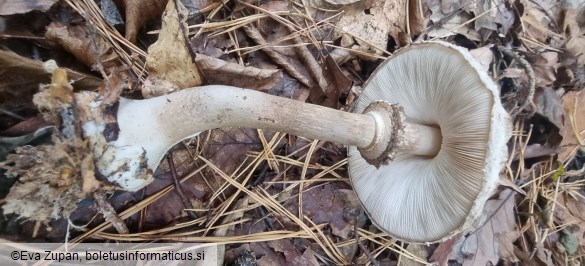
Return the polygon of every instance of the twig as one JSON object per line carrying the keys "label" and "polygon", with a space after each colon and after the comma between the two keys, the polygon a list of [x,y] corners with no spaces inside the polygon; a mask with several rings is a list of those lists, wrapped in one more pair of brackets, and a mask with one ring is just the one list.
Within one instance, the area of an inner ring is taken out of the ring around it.
{"label": "twig", "polygon": [[[279,53],[268,47],[265,47],[260,49],[267,54],[273,61],[282,67],[288,73],[294,78],[304,85],[310,88],[315,86],[314,82],[310,79],[306,77],[295,69],[288,61],[284,56]],[[260,32],[256,29],[248,25],[243,27],[247,35],[259,45],[266,45],[267,41],[262,37]]]}
{"label": "twig", "polygon": [[[530,63],[516,53],[509,49],[501,45],[497,45],[498,50],[503,54],[510,57],[518,62],[518,63],[525,71],[527,75],[529,84],[527,89],[528,91],[527,95],[523,103],[516,107],[510,111],[512,117],[519,115],[526,107],[530,106],[534,106],[533,97],[534,97],[536,81],[535,75]],[[535,111],[533,107],[533,110],[526,115],[529,117],[533,115]]]}
{"label": "twig", "polygon": [[93,196],[96,201],[100,214],[101,212],[106,221],[111,223],[118,233],[123,234],[128,234],[129,230],[123,220],[119,218],[115,210],[107,200],[104,191],[99,190],[94,192]]}
{"label": "twig", "polygon": [[[101,62],[101,54],[98,47],[96,37],[97,33],[96,32],[95,26],[89,17],[87,13],[84,13],[84,15],[89,32],[90,41],[91,45],[92,51],[95,55],[96,60],[95,65],[95,66],[102,76],[103,79],[107,81],[108,77]],[[106,86],[110,84],[107,82],[105,82]]]}
{"label": "twig", "polygon": [[23,117],[7,110],[3,108],[0,108],[0,113],[3,114],[4,114],[18,120],[24,121],[27,119]]}
{"label": "twig", "polygon": [[[175,186],[175,190],[176,190],[180,198],[183,205],[184,209],[192,209],[194,208],[191,203],[185,195],[183,191],[182,187],[177,174],[173,159],[172,151],[168,153],[167,160],[173,181]],[[195,212],[189,211],[187,212],[190,218],[194,219],[198,218]]]}
{"label": "twig", "polygon": [[354,233],[356,236],[356,242],[360,248],[364,253],[368,259],[369,259],[373,266],[379,266],[379,264],[378,262],[372,255],[369,251],[360,240],[358,228],[357,224],[357,215],[355,220],[354,227]]}

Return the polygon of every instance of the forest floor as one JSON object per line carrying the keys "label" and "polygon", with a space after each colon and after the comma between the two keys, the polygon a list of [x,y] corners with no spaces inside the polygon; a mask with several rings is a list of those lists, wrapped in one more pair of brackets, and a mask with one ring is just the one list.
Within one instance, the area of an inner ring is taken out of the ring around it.
{"label": "forest floor", "polygon": [[[217,262],[227,265],[497,265],[584,265],[585,259],[585,85],[585,2],[578,0],[252,0],[0,0],[0,159],[4,169],[0,178],[0,202],[4,214],[0,219],[0,238],[10,242],[146,242],[157,241],[215,243],[226,254]],[[78,133],[67,139],[59,107],[76,105],[73,94],[93,92],[112,104],[120,98],[148,98],[189,87],[211,84],[231,85],[347,111],[376,67],[394,52],[413,43],[439,40],[467,48],[498,85],[503,105],[513,118],[513,133],[508,145],[509,159],[500,176],[500,185],[487,202],[479,224],[442,242],[427,245],[406,243],[386,235],[373,224],[352,189],[345,146],[266,130],[235,128],[212,129],[176,145],[154,173],[154,182],[137,192],[124,192],[95,176],[87,141]]]}

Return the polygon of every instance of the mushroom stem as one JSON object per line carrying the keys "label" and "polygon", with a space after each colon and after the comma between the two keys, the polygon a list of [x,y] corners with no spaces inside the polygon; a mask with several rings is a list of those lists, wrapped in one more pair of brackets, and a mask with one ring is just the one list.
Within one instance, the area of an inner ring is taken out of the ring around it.
{"label": "mushroom stem", "polygon": [[433,156],[437,154],[441,148],[442,138],[440,129],[433,127],[423,125],[419,124],[410,123],[406,123],[404,131],[405,141],[406,142],[400,150],[412,154],[429,156]]}
{"label": "mushroom stem", "polygon": [[[141,145],[146,150],[149,163],[158,163],[166,151],[176,143],[197,133],[206,130],[225,127],[239,127],[269,129],[296,135],[364,148],[373,145],[384,145],[374,142],[378,120],[367,114],[356,114],[301,102],[256,91],[226,86],[214,85],[187,89],[167,95],[145,100],[124,100],[120,105],[118,116],[120,131],[118,142],[133,145]],[[439,129],[417,124],[404,123],[405,129],[404,142],[396,148],[420,155],[434,155],[439,151],[441,139]],[[379,125],[387,128],[392,132],[392,125]]]}
{"label": "mushroom stem", "polygon": [[378,147],[369,156],[376,160],[375,166],[389,162],[392,159],[378,160],[380,156],[384,157],[389,150],[402,150],[422,155],[435,155],[440,147],[441,138],[438,130],[430,127],[403,122],[399,127],[408,133],[392,139],[392,132],[397,132],[396,125],[374,114],[356,114],[301,102],[256,91],[227,86],[214,85],[187,89],[175,93],[144,100],[121,99],[118,111],[118,123],[120,130],[117,141],[108,144],[116,151],[114,156],[97,155],[103,166],[113,169],[103,171],[103,175],[110,176],[119,169],[128,168],[110,164],[111,160],[120,161],[144,155],[149,169],[154,170],[168,149],[183,139],[197,135],[200,131],[225,127],[237,127],[269,129],[296,135],[364,148]]}

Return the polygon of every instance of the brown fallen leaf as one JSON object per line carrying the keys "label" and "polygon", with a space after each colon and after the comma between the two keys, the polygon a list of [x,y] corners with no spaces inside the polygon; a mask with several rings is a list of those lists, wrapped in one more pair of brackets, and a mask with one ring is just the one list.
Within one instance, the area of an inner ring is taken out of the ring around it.
{"label": "brown fallen leaf", "polygon": [[428,32],[429,37],[438,38],[443,38],[455,35],[460,34],[473,41],[480,41],[481,37],[478,32],[471,24],[464,24],[474,17],[466,12],[459,12],[454,9],[453,11],[446,11],[441,8],[441,3],[444,3],[448,1],[442,2],[438,0],[429,0],[429,8],[431,12],[430,20],[434,23]]}
{"label": "brown fallen leaf", "polygon": [[[54,41],[67,51],[75,56],[75,58],[86,65],[93,68],[96,63],[100,62],[105,70],[106,74],[122,70],[124,65],[122,61],[116,53],[111,47],[103,38],[96,34],[92,36],[92,34],[86,26],[72,26],[57,22],[53,22],[47,26],[45,36],[49,40]],[[96,46],[92,45],[92,38],[94,38]]]}
{"label": "brown fallen leaf", "polygon": [[506,5],[506,1],[502,0],[477,0],[474,5],[464,5],[464,11],[473,12],[476,16],[480,16],[474,22],[476,30],[487,29],[506,35],[513,24],[515,20],[515,14]]}
{"label": "brown fallen leaf", "polygon": [[[206,141],[203,147],[202,154],[228,175],[231,175],[236,168],[242,163],[249,151],[262,149],[262,143],[259,138],[257,129],[233,128],[223,128],[221,129],[216,129],[202,133],[200,139]],[[270,140],[273,133],[267,131],[263,131],[267,140]]]}
{"label": "brown fallen leaf", "polygon": [[139,31],[148,21],[159,17],[165,9],[169,0],[116,0],[117,6],[121,6],[125,13],[125,38],[134,43],[136,42],[136,37]]}
{"label": "brown fallen leaf", "polygon": [[585,127],[585,115],[581,115],[585,113],[585,93],[582,91],[576,92],[571,90],[562,97],[563,104],[566,115],[564,120],[563,129],[560,133],[563,138],[559,146],[565,150],[559,155],[559,161],[565,161],[574,156],[573,151],[577,146],[583,147],[585,143],[585,134],[583,134]]}
{"label": "brown fallen leaf", "polygon": [[546,249],[542,243],[536,243],[536,248],[537,252],[536,253],[536,257],[543,263],[548,266],[552,266],[556,264],[553,263],[552,257],[552,253],[550,250]]}
{"label": "brown fallen leaf", "polygon": [[553,88],[547,86],[537,88],[533,99],[536,109],[536,113],[541,115],[544,117],[555,126],[556,126],[558,130],[562,130],[564,126],[563,122],[565,118],[565,113],[563,109],[563,102],[560,95],[559,96],[559,91],[555,91]]}
{"label": "brown fallen leaf", "polygon": [[560,5],[550,1],[519,0],[524,8],[520,18],[521,22],[523,26],[523,30],[517,35],[521,39],[529,40],[522,43],[527,47],[533,49],[540,49],[542,44],[547,44],[552,42],[557,43],[562,43],[561,36],[556,33],[556,22],[560,19],[559,15]]}
{"label": "brown fallen leaf", "polygon": [[429,247],[423,244],[409,244],[406,249],[407,252],[417,258],[416,260],[403,255],[401,255],[400,262],[397,266],[421,266],[426,265],[426,264],[419,262],[422,261],[426,262],[426,260],[429,255]]}
{"label": "brown fallen leaf", "polygon": [[[31,99],[33,94],[37,91],[40,84],[48,84],[51,80],[51,74],[46,72],[42,61],[27,58],[10,51],[0,50],[0,102],[13,101],[21,101],[25,102]],[[92,75],[79,72],[68,69],[65,69],[68,77],[78,89],[93,90],[98,87],[100,83],[100,79]]]}
{"label": "brown fallen leaf", "polygon": [[0,16],[4,16],[9,15],[26,13],[34,10],[45,11],[50,10],[48,9],[59,0],[0,0]]}
{"label": "brown fallen leaf", "polygon": [[29,118],[7,129],[0,131],[0,136],[19,136],[24,135],[38,131],[36,130],[52,125],[44,120],[40,114],[39,115]]}
{"label": "brown fallen leaf", "polygon": [[[143,85],[142,91],[142,95],[147,98],[159,96],[171,92],[166,90],[160,91],[161,83],[169,83],[175,85],[177,89],[182,89],[197,86],[202,84],[202,82],[197,65],[187,45],[188,43],[182,30],[187,28],[187,24],[184,20],[187,15],[187,11],[180,1],[177,0],[178,6],[175,6],[175,0],[168,2],[166,9],[162,18],[162,27],[157,41],[148,48],[148,54],[146,58],[146,65],[149,75]],[[166,89],[170,86],[164,86]]]}
{"label": "brown fallen leaf", "polygon": [[438,245],[429,259],[430,262],[435,262],[442,266],[448,265],[448,261],[452,258],[453,254],[452,254],[454,249],[458,243],[462,240],[463,233],[459,233],[449,239],[442,242]]}
{"label": "brown fallen leaf", "polygon": [[515,204],[514,191],[510,189],[505,189],[500,194],[498,199],[488,200],[484,208],[484,217],[488,219],[478,227],[474,233],[469,236],[464,240],[460,249],[454,249],[455,253],[462,253],[456,257],[463,258],[463,265],[480,265],[497,264],[502,255],[505,254],[511,262],[518,261],[513,255],[513,250],[507,250],[512,246],[508,245],[502,246],[498,243],[504,240],[513,242],[516,240],[511,233],[515,233],[515,217],[514,210]]}
{"label": "brown fallen leaf", "polygon": [[494,58],[494,55],[490,48],[494,46],[492,45],[486,45],[486,46],[475,49],[473,49],[469,51],[471,54],[477,61],[481,65],[483,70],[487,72],[491,63]]}
{"label": "brown fallen leaf", "polygon": [[243,66],[239,64],[226,61],[201,54],[197,54],[195,58],[198,66],[204,74],[208,81],[212,84],[229,85],[244,88],[266,91],[272,88],[283,81],[283,76],[282,71],[275,69],[263,69],[250,66]]}
{"label": "brown fallen leaf", "polygon": [[310,99],[311,103],[338,109],[340,105],[339,99],[342,94],[348,94],[353,83],[343,72],[331,56],[325,57],[325,63],[323,67],[322,73],[327,81],[327,87],[323,90],[311,90]]}
{"label": "brown fallen leaf", "polygon": [[585,202],[582,198],[576,197],[566,194],[561,194],[557,199],[558,203],[555,209],[554,217],[558,224],[567,225],[577,225],[581,231],[585,232]]}
{"label": "brown fallen leaf", "polygon": [[565,46],[568,52],[572,55],[576,57],[578,64],[585,65],[585,36],[582,35],[584,29],[583,24],[579,25],[578,18],[582,17],[585,12],[585,6],[583,5],[579,6],[579,1],[564,1],[563,7],[562,26],[562,31],[565,35],[566,39],[568,40]]}
{"label": "brown fallen leaf", "polygon": [[[306,190],[303,194],[303,214],[310,218],[314,224],[328,223],[333,234],[347,240],[350,231],[354,230],[354,226],[357,220],[359,226],[360,223],[365,222],[364,215],[361,205],[355,194],[352,190],[344,189],[339,189],[332,185],[326,184],[327,185]],[[298,198],[294,197],[285,205],[294,215],[298,215]]]}
{"label": "brown fallen leaf", "polygon": [[377,54],[382,54],[387,45],[389,34],[394,39],[399,46],[403,46],[408,42],[408,38],[406,28],[406,22],[407,0],[388,1],[363,0],[358,2],[346,5],[341,9],[344,13],[335,26],[339,29],[334,34],[333,39],[342,37],[342,45],[345,47],[350,47],[355,43],[359,44],[359,49],[366,52]]}
{"label": "brown fallen leaf", "polygon": [[550,86],[555,82],[557,74],[558,62],[558,52],[544,52],[535,56],[528,58],[529,63],[530,62],[534,72],[536,80],[536,86],[539,87]]}

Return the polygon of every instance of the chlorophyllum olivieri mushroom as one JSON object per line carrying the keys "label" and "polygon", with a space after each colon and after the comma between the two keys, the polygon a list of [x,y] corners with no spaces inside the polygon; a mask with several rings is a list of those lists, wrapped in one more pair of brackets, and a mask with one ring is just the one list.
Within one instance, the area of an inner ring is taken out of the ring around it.
{"label": "chlorophyllum olivieri mushroom", "polygon": [[152,182],[152,172],[156,169],[167,150],[183,139],[192,137],[205,130],[224,127],[264,128],[311,138],[349,145],[349,174],[358,197],[376,225],[392,236],[411,242],[436,242],[468,228],[479,215],[490,193],[496,186],[499,173],[507,156],[506,143],[509,137],[509,119],[500,102],[497,87],[466,50],[443,42],[431,42],[412,45],[397,52],[382,64],[371,77],[351,113],[274,96],[256,91],[226,86],[207,86],[187,89],[171,94],[145,100],[120,99],[117,116],[119,132],[116,140],[107,142],[103,136],[104,122],[89,122],[84,124],[85,135],[90,139],[98,172],[125,190],[135,191]]}

